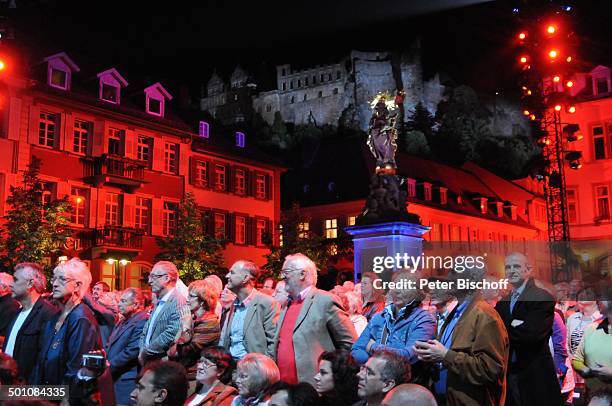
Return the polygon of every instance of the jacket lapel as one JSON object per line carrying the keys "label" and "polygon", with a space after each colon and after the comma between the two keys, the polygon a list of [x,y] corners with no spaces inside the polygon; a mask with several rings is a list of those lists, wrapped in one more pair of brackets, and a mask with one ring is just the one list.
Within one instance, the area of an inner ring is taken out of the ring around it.
{"label": "jacket lapel", "polygon": [[245,317],[243,328],[245,335],[248,330],[249,325],[257,311],[258,306],[256,306],[258,301],[258,292],[254,292],[254,296],[250,302],[247,308],[247,311]]}
{"label": "jacket lapel", "polygon": [[294,332],[298,329],[300,325],[304,320],[308,312],[314,301],[314,293],[316,289],[314,286],[313,286],[308,293],[306,298],[305,298],[299,315],[296,321],[294,328]]}

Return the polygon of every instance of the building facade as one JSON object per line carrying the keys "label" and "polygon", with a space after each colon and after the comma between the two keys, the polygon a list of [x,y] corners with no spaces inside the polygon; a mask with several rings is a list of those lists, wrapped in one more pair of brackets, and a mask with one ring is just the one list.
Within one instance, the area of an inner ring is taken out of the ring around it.
{"label": "building facade", "polygon": [[8,211],[6,200],[11,186],[19,184],[22,172],[35,156],[42,161],[40,177],[45,183],[42,200],[68,196],[73,206],[70,224],[75,233],[63,249],[67,256],[77,256],[89,262],[94,280],[102,280],[117,288],[140,286],[145,282],[159,249],[154,239],[171,235],[175,231],[178,204],[187,192],[192,192],[202,212],[207,233],[230,240],[224,253],[227,267],[237,258],[249,258],[261,264],[268,250],[265,244],[280,215],[280,167],[252,158],[258,155],[249,148],[245,133],[238,133],[228,139],[208,132],[207,123],[200,123],[198,132],[170,109],[171,94],[159,83],[130,90],[128,82],[115,68],[100,72],[92,82],[64,52],[46,58],[37,75],[27,78],[13,76],[5,78],[3,119],[0,137],[0,217]]}

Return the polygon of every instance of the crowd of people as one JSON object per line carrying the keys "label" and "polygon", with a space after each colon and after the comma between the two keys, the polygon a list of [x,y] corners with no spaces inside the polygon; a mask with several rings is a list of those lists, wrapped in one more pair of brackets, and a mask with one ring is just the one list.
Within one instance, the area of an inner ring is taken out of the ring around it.
{"label": "crowd of people", "polygon": [[[505,257],[504,271],[512,289],[504,293],[451,288],[446,290],[394,289],[382,293],[373,286],[379,275],[365,271],[359,283],[345,282],[328,292],[317,288],[317,267],[309,257],[299,253],[285,257],[279,281],[268,278],[259,286],[260,268],[248,259],[235,262],[223,280],[214,274],[184,286],[173,262],[157,261],[148,277],[150,292],[133,287],[113,292],[105,282],[93,283],[87,264],[75,258],[54,267],[51,292],[46,292],[46,277],[40,264],[18,263],[12,275],[0,272],[0,384],[68,385],[69,395],[62,404],[227,406],[388,405],[555,405],[573,404],[612,405],[612,291],[603,286],[583,286],[578,280],[550,287],[532,277],[532,267],[524,254],[514,252]],[[487,277],[483,268],[448,273],[448,283],[463,278],[479,281]],[[419,272],[398,271],[393,274],[393,282],[416,281]]]}

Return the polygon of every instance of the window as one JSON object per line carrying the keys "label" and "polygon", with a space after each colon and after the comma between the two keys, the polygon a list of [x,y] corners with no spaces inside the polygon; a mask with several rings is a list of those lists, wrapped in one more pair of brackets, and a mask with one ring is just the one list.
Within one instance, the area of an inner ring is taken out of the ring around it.
{"label": "window", "polygon": [[151,203],[151,199],[146,198],[137,196],[135,206],[135,218],[134,225],[136,229],[142,230],[146,233],[149,233],[150,221]]}
{"label": "window", "polygon": [[244,170],[242,169],[236,169],[235,171],[234,188],[234,192],[239,195],[244,195],[246,192],[246,174]]}
{"label": "window", "polygon": [[292,96],[290,100],[290,103],[293,104],[295,103],[295,96]]}
{"label": "window", "polygon": [[415,197],[416,195],[416,181],[413,179],[407,179],[407,193],[408,197]]}
{"label": "window", "polygon": [[299,78],[297,82],[297,87],[300,88],[301,88],[301,81]]}
{"label": "window", "polygon": [[261,219],[257,219],[256,222],[256,246],[260,246],[264,245],[264,237],[266,230],[266,220]]}
{"label": "window", "polygon": [[304,83],[306,87],[307,86],[309,85],[309,79],[307,77],[304,79]]}
{"label": "window", "polygon": [[284,68],[282,68],[281,76],[285,76],[286,74],[286,69]]}
{"label": "window", "polygon": [[219,191],[225,191],[226,189],[226,166],[217,164],[216,166],[215,164],[215,189]]}
{"label": "window", "polygon": [[195,181],[196,185],[203,187],[207,187],[208,185],[208,163],[205,161],[196,161],[195,174]]}
{"label": "window", "polygon": [[293,89],[294,87],[294,83],[292,79],[290,82],[290,89]]}
{"label": "window", "polygon": [[272,107],[271,105],[267,105],[266,108],[266,112],[271,112]]}
{"label": "window", "polygon": [[113,226],[118,226],[121,222],[121,205],[120,201],[121,199],[120,195],[115,193],[106,193],[105,210],[105,224]]}
{"label": "window", "polygon": [[323,97],[323,92],[321,91],[318,92],[318,97],[321,98]]}
{"label": "window", "polygon": [[596,160],[606,159],[606,146],[603,126],[597,126],[592,129],[593,134],[594,150],[594,155]]}
{"label": "window", "polygon": [[608,186],[600,186],[596,188],[596,196],[597,212],[597,216],[600,220],[603,219],[610,219],[610,201],[609,190]]}
{"label": "window", "polygon": [[340,71],[336,71],[336,79],[340,79],[341,77],[341,73]]}
{"label": "window", "polygon": [[214,232],[215,238],[220,239],[225,239],[226,233],[226,229],[225,214],[221,213],[215,213],[214,216]]}
{"label": "window", "polygon": [[328,81],[331,81],[332,79],[332,75],[330,72],[328,75]]}
{"label": "window", "polygon": [[119,88],[118,87],[107,84],[102,84],[101,95],[101,99],[112,103],[118,103]]}
{"label": "window", "polygon": [[178,145],[173,143],[167,143],[166,141],[164,152],[164,171],[168,173],[177,174],[177,155]]}
{"label": "window", "polygon": [[118,155],[123,156],[123,131],[115,128],[109,128],[108,152],[109,155]]}
{"label": "window", "polygon": [[266,199],[267,197],[266,188],[267,190],[266,179],[266,175],[261,174],[257,174],[256,177],[256,188],[255,197],[259,199]]}
{"label": "window", "polygon": [[320,82],[324,82],[325,79],[324,74],[320,74]]}
{"label": "window", "polygon": [[432,199],[432,191],[431,184],[426,183],[425,182],[423,186],[424,188],[424,199],[428,201],[431,201]]}
{"label": "window", "polygon": [[151,151],[152,153],[153,138],[139,135],[137,139],[137,159],[144,162],[150,164],[152,160],[152,156]]}
{"label": "window", "polygon": [[313,74],[312,79],[313,84],[316,84],[317,82],[317,78],[315,74],[314,76]]}
{"label": "window", "polygon": [[609,92],[607,78],[603,77],[595,79],[596,83],[597,94],[604,94]]}
{"label": "window", "polygon": [[440,199],[440,203],[444,205],[447,204],[447,189],[445,188],[439,188]]}
{"label": "window", "polygon": [[53,148],[56,144],[57,134],[57,126],[58,116],[55,114],[42,112],[40,113],[39,132],[39,144],[45,146]]}
{"label": "window", "polygon": [[309,222],[302,222],[298,223],[298,238],[304,239],[309,237]]}
{"label": "window", "polygon": [[307,94],[304,94],[303,97],[303,101],[307,101]]}
{"label": "window", "polygon": [[235,243],[238,244],[245,244],[246,242],[246,218],[242,216],[235,216]]}
{"label": "window", "polygon": [[71,204],[72,202],[71,220],[70,221],[72,224],[84,226],[85,224],[87,204],[87,189],[80,188],[76,187],[71,187]]}
{"label": "window", "polygon": [[577,191],[574,189],[567,189],[566,196],[567,194],[568,219],[570,223],[577,223]]}
{"label": "window", "polygon": [[325,222],[325,238],[330,239],[337,238],[337,219],[333,218],[335,219],[326,219]]}
{"label": "window", "polygon": [[51,86],[66,90],[68,86],[68,73],[59,69],[51,68],[51,73],[50,82]]}
{"label": "window", "polygon": [[75,120],[74,124],[73,135],[73,152],[81,154],[86,154],[87,152],[89,136],[91,125],[87,122],[79,120]]}
{"label": "window", "polygon": [[352,226],[356,224],[356,216],[348,216],[347,220],[347,224],[348,226]]}
{"label": "window", "polygon": [[235,133],[236,145],[237,147],[244,148],[245,146],[245,134],[242,132],[237,132]]}
{"label": "window", "polygon": [[164,202],[164,205],[162,215],[162,234],[165,236],[169,236],[174,235],[176,231],[177,221],[178,207],[176,203],[168,202]]}
{"label": "window", "polygon": [[204,121],[200,121],[199,124],[199,136],[205,138],[209,138],[209,125],[208,123]]}
{"label": "window", "polygon": [[336,95],[338,94],[338,88],[334,88],[333,90],[333,94]]}
{"label": "window", "polygon": [[283,82],[282,85],[282,90],[285,91],[286,91],[286,82]]}
{"label": "window", "polygon": [[162,114],[162,101],[154,98],[148,97],[148,101],[147,110],[150,114],[161,116]]}

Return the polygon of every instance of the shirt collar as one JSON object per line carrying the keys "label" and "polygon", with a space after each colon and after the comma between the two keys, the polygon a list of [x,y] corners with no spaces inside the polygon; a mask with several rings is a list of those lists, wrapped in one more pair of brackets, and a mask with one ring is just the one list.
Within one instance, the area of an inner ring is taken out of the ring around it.
{"label": "shirt collar", "polygon": [[252,289],[252,290],[248,296],[242,301],[237,297],[236,298],[234,302],[234,305],[237,306],[248,306],[248,305],[253,298],[254,297],[254,293],[256,290],[257,289]]}
{"label": "shirt collar", "polygon": [[311,285],[302,290],[298,295],[297,299],[289,298],[293,301],[295,301],[302,302],[306,297],[310,291],[312,287],[312,285]]}
{"label": "shirt collar", "polygon": [[164,303],[168,301],[170,297],[173,293],[175,289],[176,288],[173,288],[164,295],[158,302],[159,303]]}
{"label": "shirt collar", "polygon": [[516,293],[518,297],[519,296],[520,296],[524,290],[527,284],[528,280],[527,278],[520,287],[513,290],[512,293],[512,294]]}

